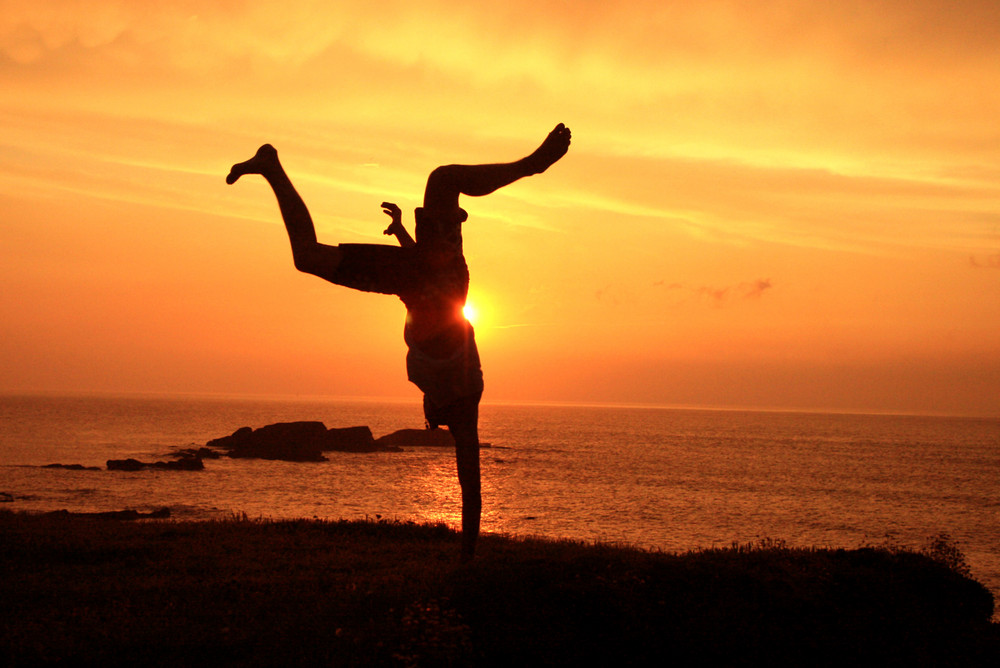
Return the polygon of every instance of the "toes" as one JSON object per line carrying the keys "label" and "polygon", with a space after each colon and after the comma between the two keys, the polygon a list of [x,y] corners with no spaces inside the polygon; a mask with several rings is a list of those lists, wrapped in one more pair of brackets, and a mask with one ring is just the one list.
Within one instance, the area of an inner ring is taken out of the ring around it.
{"label": "toes", "polygon": [[271,165],[277,161],[277,153],[273,146],[269,144],[264,144],[257,151],[252,158],[244,162],[238,163],[232,166],[231,170],[226,179],[227,184],[233,184],[243,175],[251,173],[256,173],[263,174]]}

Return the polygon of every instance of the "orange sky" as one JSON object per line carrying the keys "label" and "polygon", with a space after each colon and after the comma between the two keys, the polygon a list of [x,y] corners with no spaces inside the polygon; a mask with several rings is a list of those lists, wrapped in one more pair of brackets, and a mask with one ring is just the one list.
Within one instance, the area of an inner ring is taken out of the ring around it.
{"label": "orange sky", "polygon": [[555,122],[567,122],[575,136],[570,154],[547,173],[482,199],[466,199],[465,238],[489,401],[574,401],[1000,415],[1000,6],[995,2],[557,2],[517,0],[503,3],[432,2],[0,2],[0,391],[196,392],[418,397],[404,377],[403,308],[395,298],[351,292],[295,272],[273,197],[260,179],[225,186],[224,175],[265,140],[274,144],[313,213],[322,242],[384,242],[382,200],[400,203],[409,227],[428,172],[439,163],[513,160],[533,149]]}

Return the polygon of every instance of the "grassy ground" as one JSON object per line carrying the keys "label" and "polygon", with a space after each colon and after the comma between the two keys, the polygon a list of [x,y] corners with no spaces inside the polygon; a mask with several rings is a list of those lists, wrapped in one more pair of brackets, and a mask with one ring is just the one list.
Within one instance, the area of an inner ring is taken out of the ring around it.
{"label": "grassy ground", "polygon": [[126,522],[103,519],[0,513],[0,665],[398,665],[402,666],[655,664],[796,665],[1000,665],[1000,632],[989,621],[994,603],[989,593],[965,574],[960,554],[942,542],[921,554],[893,549],[798,550],[771,543],[673,555],[609,546],[485,536],[476,562],[458,565],[458,535],[444,527],[380,522]]}

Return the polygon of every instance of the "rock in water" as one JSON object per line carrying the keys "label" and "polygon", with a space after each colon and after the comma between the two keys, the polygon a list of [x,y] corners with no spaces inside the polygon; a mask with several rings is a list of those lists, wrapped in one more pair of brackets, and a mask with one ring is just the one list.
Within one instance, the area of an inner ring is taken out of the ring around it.
{"label": "rock in water", "polygon": [[445,429],[401,429],[376,439],[379,445],[387,447],[397,447],[401,446],[418,447],[430,446],[435,447],[454,447],[455,443],[454,439],[449,431]]}
{"label": "rock in water", "polygon": [[372,452],[383,449],[378,446],[368,426],[327,429],[323,423],[318,421],[299,421],[297,422],[277,423],[254,429],[242,427],[229,436],[209,441],[206,447],[226,450],[229,456],[235,458],[256,458],[295,461],[325,461],[322,452],[336,451],[349,452]]}
{"label": "rock in water", "polygon": [[107,460],[106,465],[108,470],[131,471],[138,471],[142,470],[147,466],[144,463],[132,458],[121,460]]}
{"label": "rock in water", "polygon": [[[380,449],[390,449],[402,447],[454,447],[455,441],[449,430],[445,429],[422,429],[404,428],[385,435],[375,440],[376,446]],[[481,441],[479,445],[482,449],[491,447],[490,443]]]}
{"label": "rock in water", "polygon": [[207,442],[207,447],[226,449],[231,458],[254,458],[295,461],[325,461],[322,452],[327,430],[323,422],[310,421],[278,423],[255,429],[243,427],[229,436]]}
{"label": "rock in water", "polygon": [[189,457],[182,457],[174,461],[162,462],[157,462],[151,465],[155,468],[163,468],[169,470],[176,470],[195,471],[204,470],[204,463],[200,457],[191,456]]}
{"label": "rock in water", "polygon": [[62,469],[78,471],[93,471],[100,470],[100,468],[95,466],[86,466],[79,464],[68,464],[55,463],[42,466],[42,468],[58,469]]}
{"label": "rock in water", "polygon": [[170,470],[195,471],[204,470],[204,465],[201,459],[197,457],[183,457],[175,461],[160,461],[149,463],[130,458],[122,460],[108,460],[106,464],[108,470],[131,471],[140,471],[148,468]]}
{"label": "rock in water", "polygon": [[334,428],[327,430],[326,439],[326,444],[323,448],[324,451],[359,452],[373,452],[381,449],[374,439],[371,429],[367,426],[358,426],[356,427]]}

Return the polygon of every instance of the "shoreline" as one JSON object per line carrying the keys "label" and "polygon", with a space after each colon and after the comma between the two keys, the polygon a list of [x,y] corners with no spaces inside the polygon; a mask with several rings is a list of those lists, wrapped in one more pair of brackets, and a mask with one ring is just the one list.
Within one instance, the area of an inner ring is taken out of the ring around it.
{"label": "shoreline", "polygon": [[483,535],[479,557],[469,565],[458,564],[459,534],[445,526],[384,521],[248,520],[207,521],[143,520],[132,522],[74,516],[28,515],[4,510],[0,512],[0,596],[6,603],[0,615],[0,657],[6,665],[43,665],[63,662],[160,665],[209,661],[221,665],[315,664],[360,665],[496,665],[612,661],[618,663],[662,660],[783,665],[858,662],[987,665],[1000,653],[1000,625],[990,623],[994,597],[969,576],[960,553],[946,543],[924,554],[891,548],[793,549],[775,541],[674,555],[601,544]]}

